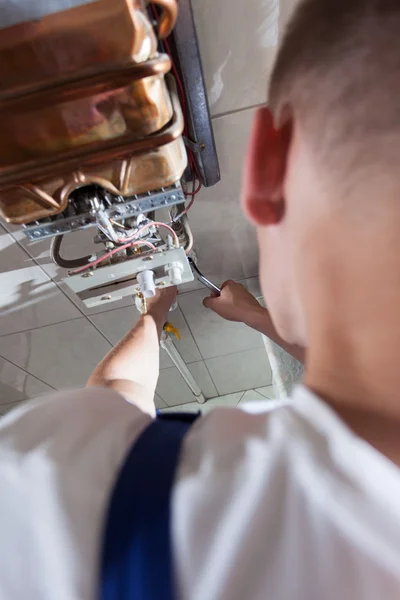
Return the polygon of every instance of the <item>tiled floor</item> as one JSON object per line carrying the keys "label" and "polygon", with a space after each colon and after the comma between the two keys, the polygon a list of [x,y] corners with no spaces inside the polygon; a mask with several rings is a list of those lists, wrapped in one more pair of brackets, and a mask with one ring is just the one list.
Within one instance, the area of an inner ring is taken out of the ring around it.
{"label": "tiled floor", "polygon": [[[256,296],[260,295],[258,280],[258,258],[255,231],[242,216],[239,202],[243,159],[255,107],[265,102],[268,76],[271,69],[279,34],[296,0],[257,0],[249,6],[242,0],[192,0],[198,33],[222,178],[215,187],[202,189],[189,215],[200,267],[211,280],[219,283],[229,278],[243,281]],[[10,404],[49,390],[83,385],[96,363],[138,318],[131,298],[89,310],[71,293],[61,280],[67,273],[50,262],[48,242],[30,243],[16,227],[0,225],[0,403]],[[271,385],[271,373],[260,335],[239,324],[225,322],[202,307],[205,291],[196,282],[182,287],[179,301],[180,308],[169,317],[183,337],[176,345],[207,398],[239,394],[241,403],[246,400],[245,391]],[[161,372],[156,397],[158,406],[184,405],[194,398],[167,355],[161,354]],[[92,241],[92,231],[66,235],[64,251],[69,259],[97,250]]]}
{"label": "tiled floor", "polygon": [[270,400],[275,400],[273,386],[267,386],[257,389],[249,390],[245,392],[239,392],[209,399],[203,405],[196,402],[192,402],[176,406],[165,408],[161,408],[161,412],[197,412],[201,411],[204,414],[217,407],[232,407],[239,406],[247,402],[256,402]]}

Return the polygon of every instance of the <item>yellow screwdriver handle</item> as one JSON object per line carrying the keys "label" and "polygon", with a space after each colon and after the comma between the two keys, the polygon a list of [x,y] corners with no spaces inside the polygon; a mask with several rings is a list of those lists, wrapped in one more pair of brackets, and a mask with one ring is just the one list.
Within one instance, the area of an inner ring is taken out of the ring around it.
{"label": "yellow screwdriver handle", "polygon": [[174,334],[177,338],[179,340],[181,340],[181,337],[179,332],[177,328],[172,325],[171,323],[167,322],[166,322],[163,329],[164,329],[165,332]]}

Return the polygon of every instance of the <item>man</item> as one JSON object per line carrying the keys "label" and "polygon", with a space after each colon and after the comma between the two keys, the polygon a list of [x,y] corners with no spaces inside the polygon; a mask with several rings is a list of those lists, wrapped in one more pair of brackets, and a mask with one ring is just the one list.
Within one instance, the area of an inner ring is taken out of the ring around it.
{"label": "man", "polygon": [[[292,345],[297,356],[307,347],[305,380],[290,403],[270,412],[260,402],[257,415],[234,409],[218,409],[196,421],[185,437],[171,497],[173,562],[178,597],[198,600],[289,599],[399,599],[400,592],[400,419],[398,354],[400,343],[400,281],[397,268],[400,251],[400,179],[397,162],[400,145],[400,113],[398,105],[400,69],[400,6],[397,0],[306,0],[298,9],[280,50],[270,87],[269,106],[256,112],[244,176],[243,209],[258,231],[262,288],[278,334],[273,333],[268,315],[237,284],[227,283],[220,298],[207,299],[205,305],[227,318],[241,320]],[[2,598],[87,599],[96,597],[101,539],[110,492],[127,453],[154,424],[152,399],[158,374],[158,338],[175,290],[167,290],[149,306],[149,312],[94,372],[85,391],[58,393],[57,398],[40,399],[6,417],[0,425],[0,517],[1,523],[0,594]],[[147,474],[142,463],[142,479],[134,482],[139,499]],[[154,580],[165,565],[154,564]]]}

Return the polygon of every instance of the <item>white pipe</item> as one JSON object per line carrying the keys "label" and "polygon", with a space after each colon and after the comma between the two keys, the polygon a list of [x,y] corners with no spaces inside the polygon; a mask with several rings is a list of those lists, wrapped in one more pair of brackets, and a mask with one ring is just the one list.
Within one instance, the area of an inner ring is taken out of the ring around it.
{"label": "white pipe", "polygon": [[163,332],[160,343],[161,346],[166,352],[171,359],[186,383],[199,403],[203,404],[206,400],[200,388],[194,379],[186,364],[167,333]]}

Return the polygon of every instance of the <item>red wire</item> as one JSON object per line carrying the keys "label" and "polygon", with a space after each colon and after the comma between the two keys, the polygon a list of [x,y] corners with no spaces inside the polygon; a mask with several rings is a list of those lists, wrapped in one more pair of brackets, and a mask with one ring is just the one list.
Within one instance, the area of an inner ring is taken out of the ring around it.
{"label": "red wire", "polygon": [[124,245],[120,246],[105,254],[93,261],[75,270],[69,271],[69,275],[74,275],[86,270],[102,262],[106,259],[123,250],[132,247],[142,245],[146,245],[150,247],[154,253],[157,249],[155,246],[149,242],[142,240],[144,241],[136,241],[128,243]]}

